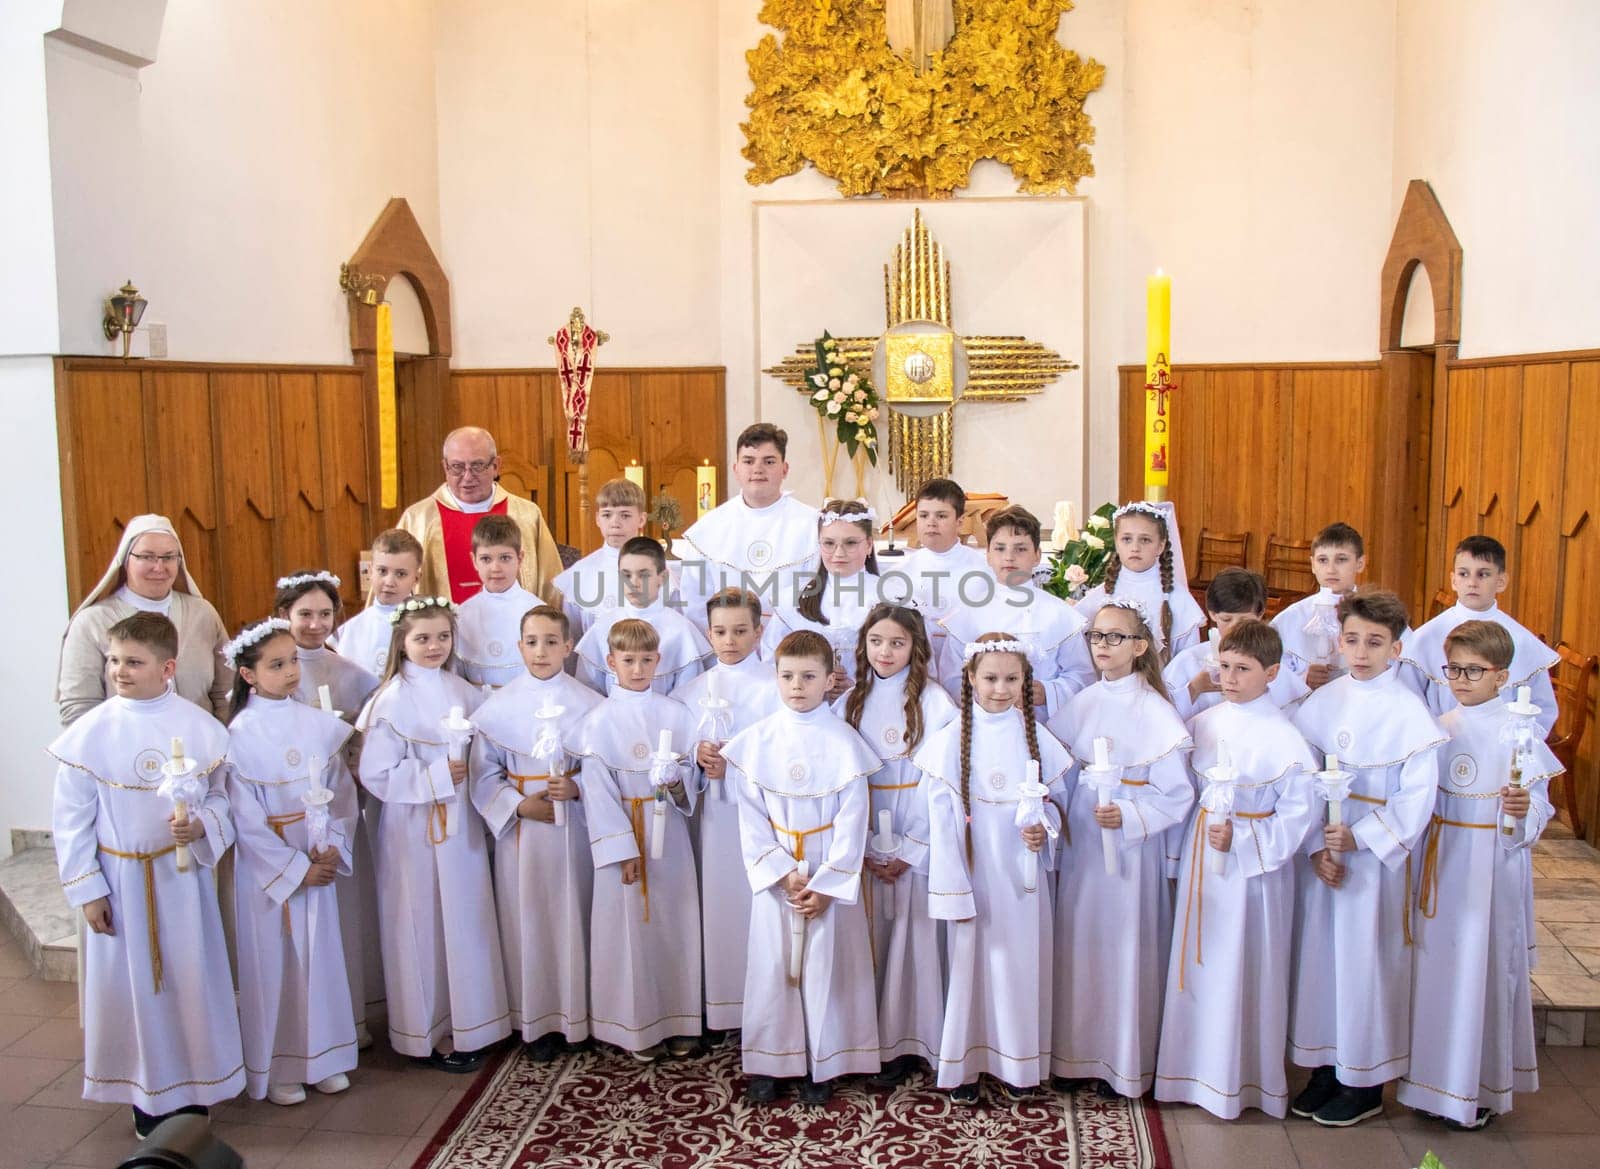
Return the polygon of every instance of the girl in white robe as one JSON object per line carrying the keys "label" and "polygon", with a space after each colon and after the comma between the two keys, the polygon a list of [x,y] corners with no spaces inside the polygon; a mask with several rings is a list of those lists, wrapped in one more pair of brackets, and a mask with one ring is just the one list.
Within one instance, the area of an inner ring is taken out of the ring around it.
{"label": "girl in white robe", "polygon": [[[937,1081],[959,1104],[977,1103],[979,1075],[987,1074],[1016,1089],[1034,1088],[1048,1076],[1052,1020],[1053,913],[1049,879],[1054,851],[1047,839],[1060,834],[1067,794],[1061,782],[1072,765],[1071,755],[1050,734],[1039,734],[1031,701],[1019,710],[1017,701],[1032,690],[1031,668],[1017,641],[993,632],[971,641],[963,680],[960,717],[932,734],[914,758],[929,791],[929,915],[946,922],[949,981],[937,1067]],[[1029,761],[1040,764],[1039,780],[1048,790],[1037,824],[1020,827],[1017,822]]]}
{"label": "girl in white robe", "polygon": [[[883,762],[883,769],[868,782],[871,808],[864,894],[876,977],[880,1055],[885,1067],[875,1082],[888,1087],[904,1079],[918,1058],[935,1067],[943,1028],[944,988],[938,923],[928,914],[929,858],[928,788],[911,758],[926,739],[955,718],[955,705],[930,673],[931,645],[921,615],[914,609],[883,603],[868,613],[856,651],[855,686],[834,704],[834,710],[859,732]],[[886,817],[894,852],[886,854],[877,851],[878,837]]]}
{"label": "girl in white robe", "polygon": [[360,783],[383,804],[378,841],[379,905],[390,1041],[397,1053],[428,1059],[443,1070],[467,1074],[482,1065],[483,1049],[509,1035],[510,1023],[484,827],[468,796],[463,736],[442,725],[456,708],[468,715],[482,702],[481,691],[454,673],[454,606],[442,598],[412,598],[397,609],[387,677],[362,713],[357,727],[366,735],[360,762]]}
{"label": "girl in white robe", "polygon": [[1176,654],[1198,642],[1205,616],[1183,581],[1175,579],[1174,560],[1165,513],[1156,505],[1140,501],[1124,505],[1113,513],[1112,532],[1114,555],[1107,565],[1104,582],[1092,589],[1077,604],[1077,612],[1087,621],[1114,598],[1130,598],[1139,602],[1147,616],[1158,654],[1163,666]]}
{"label": "girl in white robe", "polygon": [[[528,672],[492,695],[472,716],[477,732],[472,746],[471,796],[494,841],[494,870],[501,943],[512,1023],[538,1063],[550,1060],[567,1044],[583,1042],[589,1035],[589,919],[594,872],[582,799],[562,797],[564,824],[555,824],[550,789],[574,778],[577,768],[571,752],[583,720],[602,698],[562,671],[571,649],[569,621],[563,611],[541,606],[526,616],[519,641]],[[559,749],[555,755],[532,755],[545,724],[535,713],[560,708],[561,713],[548,719]]]}
{"label": "girl in white robe", "polygon": [[1500,641],[1477,620],[1459,626],[1449,644],[1450,664],[1489,666],[1481,682],[1451,681],[1453,701],[1478,703],[1457,705],[1440,720],[1450,740],[1442,749],[1438,793],[1424,860],[1413,930],[1415,957],[1409,1072],[1399,1081],[1397,1101],[1471,1129],[1481,1127],[1493,1115],[1512,1111],[1512,1093],[1539,1089],[1530,976],[1534,949],[1531,849],[1554,815],[1547,784],[1563,770],[1535,730],[1519,771],[1527,809],[1520,817],[1510,810],[1514,719],[1501,695],[1507,673],[1515,670],[1511,636]]}
{"label": "girl in white robe", "polygon": [[[699,902],[688,822],[693,796],[683,784],[679,763],[690,750],[693,719],[686,707],[651,690],[652,657],[660,643],[652,626],[639,619],[625,619],[610,627],[608,665],[618,682],[606,699],[592,709],[578,729],[576,744],[595,875],[592,912],[591,1008],[594,1037],[649,1062],[668,1052],[675,1055],[693,1054],[702,1030],[702,1001]],[[652,775],[660,768],[670,768],[675,779],[659,803]],[[651,857],[653,817],[664,815],[662,856]],[[663,735],[675,760],[658,760]]]}
{"label": "girl in white robe", "polygon": [[[379,683],[375,674],[327,646],[342,606],[339,576],[323,570],[296,573],[278,580],[274,604],[275,616],[289,621],[300,665],[300,681],[294,697],[307,705],[321,707],[321,687],[327,687],[333,710],[352,726]],[[358,1044],[363,1051],[373,1042],[366,1021],[368,1009],[383,1001],[381,954],[377,925],[377,882],[374,859],[379,804],[357,786],[358,821],[349,838],[351,851],[349,871],[341,871],[335,883],[347,975]],[[353,775],[360,756],[360,739],[352,734],[343,749],[344,762]],[[386,619],[382,625],[386,636],[391,630]]]}
{"label": "girl in white robe", "polygon": [[[801,1102],[820,1106],[831,1097],[831,1080],[845,1074],[872,1074],[880,1069],[877,1017],[867,924],[858,902],[870,804],[866,781],[884,765],[864,740],[826,705],[825,695],[834,666],[830,645],[820,634],[801,629],[778,645],[775,666],[784,708],[736,736],[722,750],[737,772],[741,836],[753,898],[742,1030],[742,1067],[750,1080],[747,1096],[754,1103],[772,1102],[778,1078],[801,1078]],[[798,946],[798,985],[789,978]]]}
{"label": "girl in white robe", "polygon": [[[287,1106],[305,1101],[305,1083],[326,1094],[344,1091],[357,1060],[357,1039],[350,1010],[335,876],[349,873],[358,821],[355,788],[342,755],[353,728],[335,716],[291,699],[301,678],[294,640],[280,618],[247,629],[227,647],[228,663],[237,670],[227,761],[227,784],[238,837],[238,878],[235,885],[239,1007],[249,1095]],[[312,770],[333,801],[318,806],[327,819],[314,846],[310,831]]]}
{"label": "girl in white robe", "polygon": [[[105,899],[109,913],[109,932],[86,932],[83,971],[84,1097],[93,1102],[133,1105],[142,1136],[153,1117],[231,1099],[246,1085],[233,985],[212,870],[234,838],[220,766],[227,747],[226,733],[209,712],[157,685],[151,697],[124,696],[114,663],[111,672],[117,693],[75,721],[48,749],[57,763],[52,827],[61,880],[69,904],[92,911]],[[192,861],[186,873],[176,868],[173,802],[158,791],[174,738],[179,738],[206,795],[188,810],[190,823],[203,826],[205,834],[187,845]],[[111,639],[111,654],[130,644],[152,655],[150,647]]]}
{"label": "girl in white robe", "polygon": [[[1172,935],[1173,907],[1168,872],[1168,842],[1185,820],[1196,796],[1184,762],[1191,745],[1187,731],[1165,695],[1153,632],[1139,603],[1118,596],[1095,614],[1089,645],[1102,680],[1075,696],[1048,726],[1079,761],[1080,768],[1096,759],[1096,739],[1106,739],[1116,784],[1107,807],[1097,807],[1095,790],[1074,790],[1069,809],[1067,843],[1057,877],[1055,981],[1052,1074],[1065,1079],[1099,1079],[1117,1095],[1137,1098],[1150,1089],[1155,1073],[1164,980]],[[1116,848],[1116,873],[1106,872],[1102,835],[1111,832]]]}
{"label": "girl in white robe", "polygon": [[854,681],[856,641],[867,615],[880,601],[878,566],[873,547],[873,525],[876,517],[871,506],[855,500],[828,500],[818,520],[817,537],[820,564],[814,577],[802,588],[793,603],[776,605],[762,635],[761,656],[771,662],[779,643],[792,632],[809,629],[825,638],[833,651],[835,666],[828,693],[829,700],[839,697]]}
{"label": "girl in white robe", "polygon": [[[1190,726],[1196,744],[1189,763],[1197,786],[1203,790],[1225,744],[1234,771],[1232,815],[1220,818],[1197,806],[1183,840],[1175,926],[1158,1051],[1155,1098],[1196,1104],[1224,1119],[1234,1119],[1251,1106],[1281,1120],[1289,1101],[1284,1059],[1294,912],[1294,858],[1312,822],[1314,757],[1304,739],[1280,710],[1270,689],[1282,641],[1266,622],[1241,622],[1220,645],[1226,700],[1196,716]],[[1211,867],[1217,850],[1212,835],[1229,838],[1220,873]]]}
{"label": "girl in white robe", "polygon": [[727,588],[707,599],[707,635],[716,657],[708,670],[676,689],[671,696],[687,708],[694,722],[695,751],[688,770],[697,805],[705,1011],[707,1027],[713,1031],[735,1031],[741,1026],[752,897],[741,847],[737,796],[720,753],[721,744],[780,708],[773,667],[755,653],[761,630],[761,602],[753,592]]}
{"label": "girl in white robe", "polygon": [[[1293,720],[1319,757],[1336,756],[1340,769],[1353,773],[1349,796],[1342,800],[1342,827],[1355,846],[1347,851],[1331,852],[1326,841],[1333,828],[1313,829],[1297,861],[1297,911],[1288,1053],[1293,1063],[1315,1069],[1310,1085],[1290,1103],[1292,1112],[1346,1125],[1381,1110],[1383,1084],[1407,1073],[1409,1065],[1412,973],[1411,892],[1420,873],[1420,845],[1434,808],[1442,732],[1420,698],[1409,690],[1393,665],[1401,650],[1406,611],[1394,594],[1362,592],[1342,600],[1341,652],[1350,671],[1314,691],[1299,707]],[[1335,888],[1317,875],[1319,855],[1343,870]],[[1376,648],[1366,645],[1369,638],[1384,642]]]}

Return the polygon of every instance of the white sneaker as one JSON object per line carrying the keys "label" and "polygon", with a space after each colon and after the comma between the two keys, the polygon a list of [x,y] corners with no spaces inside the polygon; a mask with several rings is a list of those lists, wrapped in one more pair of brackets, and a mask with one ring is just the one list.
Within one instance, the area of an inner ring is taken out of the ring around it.
{"label": "white sneaker", "polygon": [[282,1106],[290,1106],[302,1103],[306,1100],[306,1093],[303,1085],[297,1084],[287,1085],[269,1084],[267,1098],[271,1103]]}
{"label": "white sneaker", "polygon": [[363,1051],[368,1049],[372,1046],[374,1041],[366,1023],[357,1023],[355,1034],[358,1051]]}
{"label": "white sneaker", "polygon": [[348,1089],[350,1084],[346,1075],[342,1073],[336,1073],[312,1085],[319,1092],[325,1094],[335,1094],[340,1093]]}

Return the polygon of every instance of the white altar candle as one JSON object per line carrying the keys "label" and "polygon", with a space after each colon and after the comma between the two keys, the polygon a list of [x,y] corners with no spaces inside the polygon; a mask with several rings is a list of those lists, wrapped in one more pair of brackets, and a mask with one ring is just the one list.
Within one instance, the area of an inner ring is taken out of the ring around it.
{"label": "white altar candle", "polygon": [[[791,907],[790,924],[790,938],[791,946],[788,971],[790,985],[799,985],[803,966],[803,961],[806,931],[806,919]],[[796,871],[803,881],[809,877],[809,865],[805,859],[796,860]]]}

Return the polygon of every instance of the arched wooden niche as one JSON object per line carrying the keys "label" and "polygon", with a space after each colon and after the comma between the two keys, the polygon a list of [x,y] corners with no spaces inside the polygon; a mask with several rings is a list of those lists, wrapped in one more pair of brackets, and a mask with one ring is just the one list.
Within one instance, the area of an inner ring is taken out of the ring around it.
{"label": "arched wooden niche", "polygon": [[1407,295],[1416,266],[1421,265],[1429,281],[1434,310],[1433,345],[1459,344],[1461,329],[1462,249],[1430,185],[1421,179],[1410,181],[1381,274],[1380,354],[1400,350]]}
{"label": "arched wooden niche", "polygon": [[[391,198],[349,261],[350,267],[364,276],[379,280],[379,294],[397,274],[409,279],[422,309],[431,357],[448,357],[451,352],[451,319],[449,282],[405,198]],[[352,351],[358,355],[376,351],[376,310],[352,296],[349,300]]]}

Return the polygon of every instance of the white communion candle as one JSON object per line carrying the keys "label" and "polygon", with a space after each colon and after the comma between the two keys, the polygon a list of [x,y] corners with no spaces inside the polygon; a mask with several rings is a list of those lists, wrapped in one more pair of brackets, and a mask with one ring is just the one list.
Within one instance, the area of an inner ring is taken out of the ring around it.
{"label": "white communion candle", "polygon": [[657,752],[657,756],[669,756],[673,754],[671,743],[671,731],[664,729],[659,732]]}
{"label": "white communion candle", "polygon": [[658,795],[652,803],[652,815],[650,845],[650,860],[660,860],[664,854],[664,840],[667,814],[666,809],[666,799],[663,793]]}
{"label": "white communion candle", "polygon": [[319,707],[324,711],[332,712],[335,709],[332,700],[330,687],[326,684],[322,684],[318,686],[318,699]]}
{"label": "white communion candle", "polygon": [[[893,815],[890,809],[884,808],[877,813],[877,834],[872,848],[880,854],[889,855],[897,849],[897,843],[893,830]],[[898,887],[897,883],[888,885],[880,899],[884,907],[884,916],[891,921],[895,915],[895,903]]]}
{"label": "white communion candle", "polygon": [[313,753],[307,756],[308,781],[311,791],[319,793],[327,789],[322,777],[323,761],[317,754]]}
{"label": "white communion candle", "polygon": [[[1328,822],[1330,826],[1340,826],[1342,822],[1342,799],[1330,798],[1328,802]],[[1336,755],[1328,754],[1325,758],[1325,770],[1329,773],[1337,773],[1339,769],[1339,761]]]}
{"label": "white communion candle", "polygon": [[1531,686],[1518,686],[1516,693],[1516,700],[1518,705],[1526,707],[1531,704]]}
{"label": "white communion candle", "polygon": [[[1110,798],[1111,788],[1109,773],[1112,769],[1109,757],[1109,739],[1098,736],[1094,741],[1094,770],[1101,775],[1096,787],[1097,806],[1107,806],[1112,803]],[[1102,828],[1101,833],[1104,867],[1107,875],[1118,875],[1119,869],[1116,830]]]}
{"label": "white communion candle", "polygon": [[1102,737],[1094,739],[1094,767],[1098,769],[1106,769],[1110,768],[1109,753],[1109,739]]}
{"label": "white communion candle", "polygon": [[[182,738],[174,735],[171,739],[171,765],[175,774],[182,775],[189,767]],[[175,864],[178,872],[189,872],[192,864],[190,848],[184,844],[178,844],[175,849]],[[176,797],[173,801],[174,816],[176,821],[181,824],[187,823],[189,817],[187,800]]]}
{"label": "white communion candle", "polygon": [[[1526,783],[1524,775],[1524,761],[1521,749],[1513,746],[1509,781],[1512,787],[1525,787]],[[1517,819],[1509,814],[1502,814],[1502,832],[1506,835],[1515,835],[1517,828]]]}
{"label": "white communion candle", "polygon": [[721,671],[714,666],[707,674],[707,698],[714,704],[721,702]]}
{"label": "white communion candle", "polygon": [[[799,985],[802,971],[806,931],[806,919],[791,908],[790,923],[790,947],[788,974],[790,985]],[[796,871],[802,880],[809,879],[809,865],[805,859],[796,860]]]}

